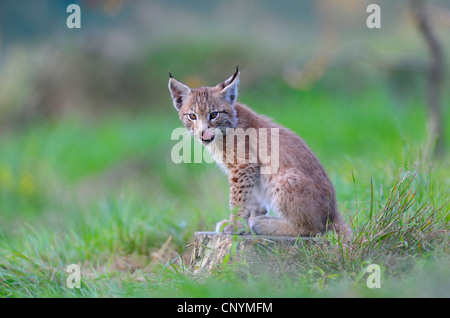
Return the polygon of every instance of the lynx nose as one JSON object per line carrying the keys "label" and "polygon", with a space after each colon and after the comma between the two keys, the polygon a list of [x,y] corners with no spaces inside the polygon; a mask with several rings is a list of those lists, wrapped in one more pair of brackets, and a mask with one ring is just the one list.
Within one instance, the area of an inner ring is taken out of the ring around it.
{"label": "lynx nose", "polygon": [[208,130],[203,131],[201,137],[202,140],[205,141],[212,141],[214,138],[215,137],[213,133],[210,129],[206,129]]}

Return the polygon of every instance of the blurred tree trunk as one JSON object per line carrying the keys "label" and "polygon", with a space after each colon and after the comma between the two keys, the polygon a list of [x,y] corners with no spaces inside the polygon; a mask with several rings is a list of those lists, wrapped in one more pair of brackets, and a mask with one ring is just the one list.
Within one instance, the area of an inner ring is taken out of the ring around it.
{"label": "blurred tree trunk", "polygon": [[442,89],[442,82],[444,74],[444,59],[441,46],[431,27],[428,13],[423,0],[412,0],[411,2],[413,13],[417,23],[417,26],[427,45],[431,59],[429,67],[427,94],[427,105],[429,117],[428,124],[428,134],[425,151],[426,156],[431,154],[435,157],[441,157],[444,153],[445,147],[444,136],[441,95]]}

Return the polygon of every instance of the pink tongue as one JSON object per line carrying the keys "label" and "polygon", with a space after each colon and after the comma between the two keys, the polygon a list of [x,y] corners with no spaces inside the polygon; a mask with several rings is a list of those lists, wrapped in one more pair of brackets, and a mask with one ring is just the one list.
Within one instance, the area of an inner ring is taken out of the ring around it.
{"label": "pink tongue", "polygon": [[210,131],[208,130],[204,132],[202,136],[202,139],[206,140],[210,140],[213,136],[213,133]]}

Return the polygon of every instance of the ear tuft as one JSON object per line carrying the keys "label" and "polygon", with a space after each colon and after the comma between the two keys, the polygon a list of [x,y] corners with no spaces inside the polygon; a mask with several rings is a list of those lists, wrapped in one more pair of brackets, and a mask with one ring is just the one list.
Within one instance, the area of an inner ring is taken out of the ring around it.
{"label": "ear tuft", "polygon": [[174,106],[177,110],[180,110],[184,102],[191,92],[191,88],[184,84],[173,78],[170,72],[169,73],[170,78],[169,80],[169,84],[168,86],[170,91]]}

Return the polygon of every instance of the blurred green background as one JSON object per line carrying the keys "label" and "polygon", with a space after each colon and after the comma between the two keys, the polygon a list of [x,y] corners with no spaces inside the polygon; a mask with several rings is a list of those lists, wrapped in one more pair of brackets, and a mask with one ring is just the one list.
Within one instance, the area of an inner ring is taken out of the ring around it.
{"label": "blurred green background", "polygon": [[[174,164],[169,156],[175,142],[170,139],[172,130],[181,126],[168,92],[168,69],[178,79],[192,86],[213,86],[229,77],[238,64],[242,74],[238,100],[300,134],[323,163],[337,189],[339,209],[347,221],[368,213],[371,196],[381,201],[402,171],[427,171],[427,181],[418,185],[417,191],[437,209],[448,201],[450,182],[448,149],[450,145],[449,76],[445,77],[442,86],[442,110],[444,154],[436,160],[427,146],[427,77],[431,56],[412,16],[410,1],[375,1],[381,6],[381,29],[369,29],[366,25],[368,1],[238,1],[38,0],[0,0],[0,296],[73,295],[64,286],[64,266],[73,263],[82,264],[86,281],[94,277],[77,296],[135,295],[123,286],[147,281],[154,270],[153,266],[178,257],[188,263],[189,253],[185,248],[195,231],[213,230],[216,222],[228,216],[228,180],[214,164]],[[446,1],[430,1],[429,13],[433,28],[444,53],[444,72],[450,75],[450,4]],[[68,29],[66,8],[71,2],[81,6],[81,29]],[[442,210],[445,229],[448,225],[448,206]],[[125,279],[111,277],[114,271],[131,275]],[[198,295],[209,296],[209,286],[203,294],[194,288]]]}

